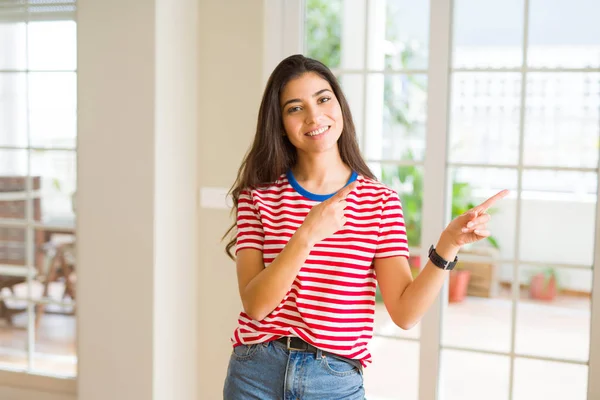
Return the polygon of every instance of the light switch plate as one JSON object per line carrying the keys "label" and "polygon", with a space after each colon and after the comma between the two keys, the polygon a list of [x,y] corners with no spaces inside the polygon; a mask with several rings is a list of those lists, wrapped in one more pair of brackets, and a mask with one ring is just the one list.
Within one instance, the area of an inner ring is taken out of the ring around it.
{"label": "light switch plate", "polygon": [[229,189],[221,187],[200,187],[200,208],[219,209],[231,209],[233,206],[232,198],[226,195]]}

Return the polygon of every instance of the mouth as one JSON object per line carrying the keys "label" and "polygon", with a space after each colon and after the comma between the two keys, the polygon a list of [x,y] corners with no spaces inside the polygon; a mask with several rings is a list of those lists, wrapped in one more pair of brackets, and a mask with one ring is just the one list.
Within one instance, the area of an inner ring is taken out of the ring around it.
{"label": "mouth", "polygon": [[314,137],[322,135],[330,129],[330,126],[324,126],[322,127],[321,127],[312,131],[305,133],[305,136]]}

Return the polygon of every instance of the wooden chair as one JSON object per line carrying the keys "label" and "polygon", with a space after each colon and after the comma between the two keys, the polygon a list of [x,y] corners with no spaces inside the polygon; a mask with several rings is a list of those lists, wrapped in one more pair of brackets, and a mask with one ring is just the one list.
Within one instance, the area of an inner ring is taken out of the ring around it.
{"label": "wooden chair", "polygon": [[[12,267],[23,267],[23,276],[12,276],[0,273],[0,292],[4,290],[14,294],[14,286],[26,282],[26,256],[27,248],[25,228],[10,226],[0,226],[0,265]],[[26,177],[20,176],[0,176],[0,219],[19,220],[26,220]],[[34,263],[38,274],[43,270],[45,256],[43,251],[44,235],[43,231],[35,231],[34,236]],[[41,177],[32,177],[34,198],[33,203],[33,221],[41,221],[41,200],[39,196],[35,197],[41,186]],[[11,325],[13,315],[26,310],[9,308],[4,299],[0,299],[0,319],[5,319]]]}
{"label": "wooden chair", "polygon": [[[74,300],[76,299],[76,281],[75,258],[75,237],[72,235],[72,240],[54,245],[48,243],[53,249],[53,255],[49,262],[48,269],[44,277],[42,298],[48,298],[50,294],[49,289],[51,283],[62,281],[64,285],[64,290],[62,296],[63,301],[67,296]],[[39,326],[41,318],[44,313],[46,308],[45,304],[40,303],[36,305],[36,315],[35,322],[36,330]]]}

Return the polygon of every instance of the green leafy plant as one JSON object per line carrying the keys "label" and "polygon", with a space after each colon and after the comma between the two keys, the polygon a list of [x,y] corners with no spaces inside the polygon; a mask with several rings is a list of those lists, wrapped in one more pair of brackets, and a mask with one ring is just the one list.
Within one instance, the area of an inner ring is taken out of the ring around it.
{"label": "green leafy plant", "polygon": [[318,60],[322,62],[327,66],[331,68],[340,66],[341,52],[341,13],[342,1],[308,0],[306,4],[306,46],[307,56]]}
{"label": "green leafy plant", "polygon": [[422,205],[423,183],[423,175],[418,166],[396,166],[392,167],[384,166],[382,169],[382,181],[389,186],[398,190],[401,197],[404,219],[408,238],[408,245],[413,247],[420,245],[421,235]]}

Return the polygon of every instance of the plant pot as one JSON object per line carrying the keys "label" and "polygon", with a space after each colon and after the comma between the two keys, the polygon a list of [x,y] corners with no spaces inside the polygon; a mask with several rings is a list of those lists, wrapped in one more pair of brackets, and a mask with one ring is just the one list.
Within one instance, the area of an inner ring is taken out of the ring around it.
{"label": "plant pot", "polygon": [[555,276],[546,277],[545,273],[540,273],[533,276],[530,283],[529,290],[529,294],[531,299],[541,300],[546,301],[552,301],[556,296],[557,289],[556,280]]}
{"label": "plant pot", "polygon": [[467,294],[467,290],[470,278],[471,272],[467,270],[456,270],[450,272],[449,283],[449,302],[453,303],[462,302]]}
{"label": "plant pot", "polygon": [[412,268],[420,269],[421,267],[421,256],[419,255],[412,255],[410,256],[409,257],[409,264],[411,267]]}

